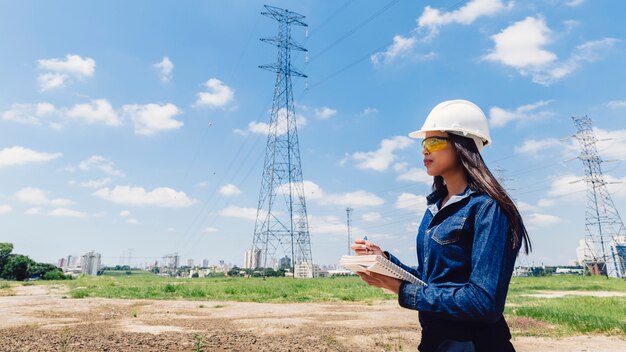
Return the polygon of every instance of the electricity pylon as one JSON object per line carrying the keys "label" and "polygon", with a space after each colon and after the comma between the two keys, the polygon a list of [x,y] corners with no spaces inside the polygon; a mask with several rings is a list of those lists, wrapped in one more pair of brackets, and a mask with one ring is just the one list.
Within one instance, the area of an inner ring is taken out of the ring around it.
{"label": "electricity pylon", "polygon": [[283,255],[291,259],[282,261],[289,263],[294,277],[313,277],[314,273],[302,173],[295,112],[292,90],[291,76],[308,77],[291,66],[291,50],[308,51],[291,39],[291,25],[307,26],[302,20],[304,16],[291,11],[265,5],[267,11],[261,13],[278,21],[278,36],[270,38],[262,38],[261,41],[274,45],[279,49],[276,63],[258,67],[277,73],[276,77],[263,172],[258,205],[253,244],[253,253],[261,252],[260,262],[255,265],[264,269],[264,277],[267,268],[278,263],[277,255]]}
{"label": "electricity pylon", "polygon": [[587,186],[587,202],[585,216],[586,237],[584,242],[586,246],[585,265],[592,274],[604,274],[613,277],[624,277],[624,258],[620,258],[617,248],[620,241],[626,233],[625,227],[608,191],[601,167],[603,161],[598,154],[596,146],[597,139],[593,132],[591,119],[586,116],[572,118],[578,130],[575,136],[579,142],[581,153],[578,157],[583,163],[585,175],[584,180]]}

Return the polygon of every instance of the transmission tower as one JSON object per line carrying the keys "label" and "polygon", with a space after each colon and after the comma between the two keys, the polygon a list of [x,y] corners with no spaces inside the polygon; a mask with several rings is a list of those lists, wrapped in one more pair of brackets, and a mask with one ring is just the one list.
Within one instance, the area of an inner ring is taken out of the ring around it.
{"label": "transmission tower", "polygon": [[258,67],[277,73],[276,78],[263,173],[261,183],[253,243],[253,253],[260,253],[260,262],[255,265],[264,269],[264,276],[268,266],[276,266],[278,254],[291,259],[280,261],[289,263],[294,277],[313,277],[314,273],[302,173],[292,88],[291,77],[308,77],[291,66],[291,50],[308,51],[291,39],[291,25],[307,26],[302,20],[304,16],[291,11],[266,5],[262,14],[278,21],[278,36],[270,38],[262,38],[261,41],[274,45],[279,49],[276,64],[263,65]]}
{"label": "transmission tower", "polygon": [[[528,255],[524,253],[519,253],[517,257],[513,274],[515,276],[533,276],[533,271],[531,266],[528,260]],[[514,203],[518,202],[511,196],[511,191],[516,190],[510,187],[510,182],[514,181],[514,179],[507,177],[506,174],[507,170],[497,165],[494,169],[494,176],[498,182],[511,197],[513,201]]]}
{"label": "transmission tower", "polygon": [[351,218],[351,214],[354,209],[349,207],[347,209],[346,207],[347,219],[348,241],[348,250],[347,255],[350,255],[351,253],[351,224],[352,220]]}
{"label": "transmission tower", "polygon": [[585,265],[592,274],[603,274],[614,277],[625,277],[625,263],[619,252],[620,244],[624,239],[626,232],[624,225],[618,212],[606,187],[606,183],[601,168],[602,160],[598,154],[596,146],[597,139],[593,132],[591,119],[586,116],[581,117],[572,117],[578,131],[575,136],[579,142],[581,153],[578,158],[583,162],[585,175],[584,180],[587,186],[587,202],[585,216],[586,235],[585,240]]}

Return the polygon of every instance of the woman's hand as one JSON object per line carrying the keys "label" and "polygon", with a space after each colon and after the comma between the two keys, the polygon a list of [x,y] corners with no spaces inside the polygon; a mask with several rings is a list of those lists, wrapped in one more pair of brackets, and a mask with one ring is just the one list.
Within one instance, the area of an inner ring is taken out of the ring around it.
{"label": "woman's hand", "polygon": [[384,275],[368,271],[366,272],[360,272],[356,273],[361,277],[361,279],[370,285],[386,289],[398,294],[399,292],[402,281],[401,280]]}
{"label": "woman's hand", "polygon": [[379,246],[375,244],[364,239],[356,239],[354,243],[351,247],[357,255],[380,255],[386,258],[385,254]]}

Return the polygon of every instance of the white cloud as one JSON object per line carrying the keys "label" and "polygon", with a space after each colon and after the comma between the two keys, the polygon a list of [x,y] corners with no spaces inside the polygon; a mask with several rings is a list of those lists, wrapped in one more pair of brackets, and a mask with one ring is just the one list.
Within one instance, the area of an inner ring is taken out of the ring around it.
{"label": "white cloud", "polygon": [[361,116],[366,116],[372,114],[378,113],[378,110],[375,108],[371,107],[367,107],[358,115]]}
{"label": "white cloud", "polygon": [[57,199],[50,199],[46,196],[46,192],[40,189],[32,187],[25,187],[15,193],[14,198],[18,201],[25,203],[43,205],[65,206],[73,204],[72,200],[59,198]]}
{"label": "white cloud", "polygon": [[27,209],[25,212],[26,215],[37,215],[41,214],[41,209],[37,207],[34,207]]}
{"label": "white cloud", "polygon": [[600,40],[590,41],[577,46],[574,51],[568,59],[542,70],[533,73],[533,81],[540,84],[549,85],[572,73],[580,67],[583,62],[594,62],[602,59],[602,54],[615,45],[619,40],[614,38],[605,38]]}
{"label": "white cloud", "polygon": [[486,16],[492,16],[513,6],[512,2],[505,6],[501,0],[472,0],[463,6],[453,11],[443,11],[426,6],[422,14],[417,21],[418,23],[418,28],[426,28],[429,32],[427,38],[429,39],[436,35],[441,27],[455,23],[465,25],[469,25],[479,18]]}
{"label": "white cloud", "polygon": [[[384,200],[372,193],[363,190],[359,190],[352,192],[329,194],[325,193],[320,186],[311,181],[306,180],[302,182],[305,194],[305,199],[310,200],[314,200],[321,205],[329,205],[346,206],[361,207],[376,206],[384,204]],[[289,190],[289,184],[283,184],[278,188],[277,193],[282,194],[288,194]]]}
{"label": "white cloud", "polygon": [[316,108],[315,110],[315,114],[318,118],[323,119],[327,119],[337,114],[337,110],[327,107],[323,107],[321,108]]}
{"label": "white cloud", "polygon": [[598,140],[597,147],[598,152],[604,160],[611,159],[624,160],[626,157],[626,129],[614,130],[611,131],[597,128],[593,128],[594,134]]}
{"label": "white cloud", "polygon": [[393,43],[385,51],[376,53],[371,56],[370,59],[372,63],[377,66],[383,64],[388,64],[392,62],[396,59],[406,57],[410,55],[418,40],[414,37],[404,37],[400,35],[395,35],[393,39]]}
{"label": "white cloud", "polygon": [[543,198],[538,201],[537,206],[542,207],[550,207],[556,204],[556,201],[553,199],[547,198]]}
{"label": "white cloud", "polygon": [[107,178],[92,180],[81,182],[78,184],[80,187],[89,188],[99,188],[103,187],[113,181],[112,180],[112,179],[107,177]]}
{"label": "white cloud", "polygon": [[38,60],[39,69],[46,71],[38,76],[38,80],[42,91],[48,90],[64,86],[65,82],[71,78],[81,78],[94,76],[96,62],[91,57],[83,58],[78,55],[67,54],[65,60],[56,58],[52,59],[44,59]]}
{"label": "white cloud", "polygon": [[376,206],[384,204],[384,200],[372,193],[362,190],[357,191],[338,194],[330,194],[325,196],[319,200],[320,204],[325,205],[333,205],[348,206],[359,207]]}
{"label": "white cloud", "polygon": [[52,160],[61,157],[63,153],[50,153],[38,152],[24,147],[18,146],[8,147],[0,150],[0,167],[5,166],[17,165],[36,162],[42,162]]}
{"label": "white cloud", "polygon": [[565,0],[564,5],[567,6],[572,7],[576,7],[582,4],[586,0]]}
{"label": "white cloud", "polygon": [[558,139],[554,138],[546,138],[548,139],[535,140],[531,139],[529,140],[525,140],[522,145],[515,148],[515,152],[519,154],[526,154],[541,155],[541,156],[545,155],[545,151],[550,148],[561,147],[562,143]]}
{"label": "white cloud", "polygon": [[582,176],[578,176],[573,174],[566,174],[552,177],[551,189],[547,192],[550,197],[556,197],[571,196],[576,197],[582,199],[584,196],[584,192],[586,189],[586,185],[584,181]]}
{"label": "white cloud", "polygon": [[125,222],[132,225],[138,225],[140,224],[139,221],[133,218],[130,218],[125,221]]}
{"label": "white cloud", "polygon": [[363,221],[370,222],[375,222],[381,220],[382,218],[381,214],[377,212],[369,212],[362,215],[362,217]]}
{"label": "white cloud", "polygon": [[54,217],[66,217],[79,218],[83,218],[88,217],[86,213],[70,209],[64,208],[57,208],[47,213],[46,215]]}
{"label": "white cloud", "polygon": [[559,80],[575,71],[585,62],[593,62],[602,58],[601,54],[615,45],[619,39],[611,38],[605,38],[598,40],[586,42],[577,46],[568,59],[561,61],[557,61],[557,55],[543,48],[554,40],[552,31],[547,25],[543,18],[528,17],[523,20],[513,24],[492,37],[496,46],[489,54],[485,55],[483,59],[500,63],[518,69],[521,75],[531,75],[534,82],[547,86]]}
{"label": "white cloud", "polygon": [[151,104],[140,105],[136,104],[123,105],[122,109],[125,115],[129,117],[133,121],[135,133],[141,135],[152,135],[161,131],[174,130],[178,129],[183,126],[183,122],[175,119],[173,117],[183,112],[174,104],[168,103],[163,105]]}
{"label": "white cloud", "polygon": [[163,57],[162,61],[158,63],[152,65],[158,72],[160,78],[162,82],[167,83],[172,80],[172,73],[174,66],[170,59],[166,56],[167,57]]}
{"label": "white cloud", "polygon": [[516,204],[517,207],[520,212],[528,212],[537,211],[537,207],[523,201],[517,201]]}
{"label": "white cloud", "polygon": [[551,37],[552,32],[545,22],[543,18],[528,17],[511,25],[492,37],[495,43],[495,47],[492,52],[485,56],[484,59],[497,62],[520,69],[524,69],[536,67],[543,67],[555,61],[558,57],[553,53],[542,48],[553,40]]}
{"label": "white cloud", "polygon": [[[294,128],[301,129],[307,125],[307,119],[302,115],[296,113],[296,126],[288,125],[288,120],[286,114],[287,110],[283,108],[279,110],[277,114],[277,118],[279,123],[276,126],[276,134],[279,136],[286,134],[289,130]],[[248,125],[248,132],[253,133],[266,135],[270,132],[270,127],[269,123],[252,121]],[[248,133],[239,129],[235,129],[235,133],[246,136]]]}
{"label": "white cloud", "polygon": [[226,184],[221,186],[219,190],[220,194],[227,196],[235,196],[241,194],[241,190],[236,186],[233,184]]}
{"label": "white cloud", "polygon": [[551,103],[551,101],[540,101],[534,103],[525,105],[518,107],[514,110],[508,110],[495,106],[490,109],[490,125],[495,128],[504,126],[510,122],[516,121],[521,122],[529,122],[547,118],[556,115],[552,112],[539,109]]}
{"label": "white cloud", "polygon": [[205,233],[214,233],[219,231],[219,229],[212,227],[207,227],[202,231]]}
{"label": "white cloud", "polygon": [[611,108],[619,108],[626,107],[626,100],[614,100],[607,103],[607,106]]}
{"label": "white cloud", "polygon": [[[309,216],[309,228],[311,233],[318,234],[334,234],[347,235],[347,226],[346,221],[335,216]],[[353,233],[360,232],[355,228],[351,228]]]}
{"label": "white cloud", "polygon": [[150,191],[146,191],[143,187],[121,186],[115,186],[115,189],[103,188],[98,190],[93,195],[99,198],[116,203],[134,206],[145,206],[170,207],[189,207],[198,201],[188,197],[184,192],[165,187],[160,187]]}
{"label": "white cloud", "polygon": [[56,73],[46,73],[39,75],[37,79],[41,90],[44,91],[49,90],[63,86],[67,77],[67,75]]}
{"label": "white cloud", "polygon": [[206,92],[201,92],[197,93],[198,100],[195,102],[195,106],[206,106],[212,108],[222,108],[234,101],[234,92],[231,88],[227,86],[220,80],[215,78],[210,78],[204,85],[208,91]]}
{"label": "white cloud", "polygon": [[87,123],[93,123],[104,124],[110,126],[120,126],[122,122],[118,115],[106,99],[97,99],[93,100],[92,99],[90,104],[77,104],[66,112],[66,116],[70,118],[83,121]]}
{"label": "white cloud", "polygon": [[[324,197],[324,192],[320,186],[313,182],[308,180],[304,180],[303,182],[303,186],[305,193],[305,195],[306,199],[313,200],[318,200]],[[284,185],[279,188],[279,192],[284,192],[285,190],[286,185]]]}
{"label": "white cloud", "polygon": [[[46,118],[54,116],[59,113],[53,104],[42,102],[43,103],[31,104],[12,104],[9,110],[2,113],[2,119],[25,124],[36,125],[42,125],[42,121]],[[46,121],[49,125],[54,126],[53,121]]]}
{"label": "white cloud", "polygon": [[59,59],[44,59],[38,60],[39,66],[41,69],[55,72],[60,72],[82,76],[86,76],[88,77],[93,76],[95,69],[95,61],[91,58],[82,58],[81,56],[77,55],[68,54],[65,60]]}
{"label": "white cloud", "polygon": [[524,222],[526,226],[534,228],[541,227],[547,227],[561,223],[563,221],[559,217],[547,214],[539,213],[531,213],[533,214],[523,215],[522,214]]}
{"label": "white cloud", "polygon": [[381,141],[379,150],[371,152],[357,152],[352,154],[352,158],[358,161],[357,167],[363,169],[369,169],[377,171],[385,171],[395,160],[397,156],[393,153],[397,150],[402,150],[411,146],[415,142],[411,139],[403,136],[396,136],[389,139],[385,139]]}
{"label": "white cloud", "polygon": [[250,133],[254,133],[266,135],[269,133],[269,124],[262,122],[251,121],[248,125],[248,130]]}
{"label": "white cloud", "polygon": [[512,2],[505,6],[501,0],[472,0],[463,6],[453,11],[441,11],[426,5],[423,12],[417,20],[417,27],[411,31],[410,36],[395,35],[393,39],[393,43],[384,51],[373,54],[370,58],[371,62],[375,65],[388,64],[400,58],[414,57],[420,60],[431,60],[437,56],[432,52],[416,56],[412,54],[420,36],[422,41],[428,41],[434,38],[438,34],[441,27],[455,23],[465,25],[470,25],[476,20],[481,17],[494,15],[513,6]]}
{"label": "white cloud", "polygon": [[396,180],[402,180],[409,181],[426,184],[426,185],[431,186],[433,182],[433,177],[427,174],[424,169],[415,168],[411,168],[411,169],[404,173],[399,175]]}
{"label": "white cloud", "polygon": [[255,221],[257,214],[257,208],[249,208],[234,206],[229,206],[223,209],[219,213],[219,215],[227,217],[233,217],[245,219]]}
{"label": "white cloud", "polygon": [[110,160],[104,157],[97,155],[93,155],[88,159],[84,160],[79,163],[78,168],[83,171],[87,171],[93,169],[98,169],[107,174],[114,177],[123,177],[125,176],[123,172],[119,170],[115,169],[115,164]]}
{"label": "white cloud", "polygon": [[407,193],[403,193],[398,196],[394,208],[406,210],[416,213],[421,216],[425,212],[427,204],[426,196]]}
{"label": "white cloud", "polygon": [[409,164],[407,163],[409,162],[402,162],[394,164],[393,169],[394,167],[394,171],[398,172],[402,172],[406,171],[407,168]]}
{"label": "white cloud", "polygon": [[131,212],[127,210],[126,210],[119,212],[119,216],[124,217],[129,217],[131,214]]}
{"label": "white cloud", "polygon": [[1,205],[0,206],[0,215],[2,215],[10,213],[12,211],[12,207],[8,205],[4,204],[3,204]]}

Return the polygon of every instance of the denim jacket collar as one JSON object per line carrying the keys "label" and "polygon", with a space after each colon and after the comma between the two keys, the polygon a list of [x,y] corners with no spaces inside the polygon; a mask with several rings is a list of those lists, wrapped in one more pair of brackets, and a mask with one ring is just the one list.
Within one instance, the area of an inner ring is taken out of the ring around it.
{"label": "denim jacket collar", "polygon": [[[441,201],[447,194],[447,189],[445,186],[441,189],[433,192],[427,196],[427,208],[431,213],[434,217],[441,209],[439,205]],[[450,205],[458,202],[470,196],[471,194],[478,193],[477,191],[472,189],[468,185],[462,193],[451,196],[447,203],[442,207],[444,208]]]}

